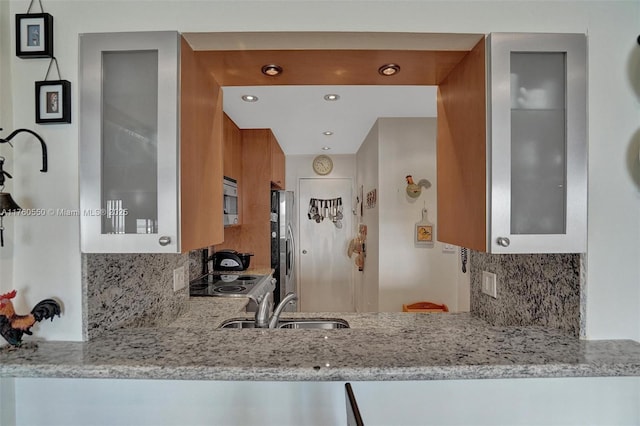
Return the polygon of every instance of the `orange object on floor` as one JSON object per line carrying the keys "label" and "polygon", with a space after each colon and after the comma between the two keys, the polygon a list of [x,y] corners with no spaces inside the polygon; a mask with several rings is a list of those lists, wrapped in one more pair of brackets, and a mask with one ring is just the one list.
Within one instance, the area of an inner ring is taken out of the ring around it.
{"label": "orange object on floor", "polygon": [[438,304],[430,302],[417,302],[412,304],[406,305],[408,304],[403,304],[403,312],[427,312],[425,313],[434,312],[449,312],[448,308],[446,304]]}

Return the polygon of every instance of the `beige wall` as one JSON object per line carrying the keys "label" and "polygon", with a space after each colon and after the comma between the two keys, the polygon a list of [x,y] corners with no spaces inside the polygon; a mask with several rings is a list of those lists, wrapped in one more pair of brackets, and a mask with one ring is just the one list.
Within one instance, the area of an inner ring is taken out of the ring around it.
{"label": "beige wall", "polygon": [[[444,251],[445,245],[436,241],[433,247],[416,246],[414,242],[415,223],[421,221],[423,208],[427,208],[429,221],[434,222],[437,236],[436,171],[436,118],[380,118],[376,122],[357,153],[358,176],[356,186],[363,185],[365,197],[367,192],[376,189],[378,202],[374,208],[364,210],[363,222],[368,226],[366,268],[355,282],[363,304],[361,310],[377,310],[385,312],[397,312],[402,310],[402,305],[420,301],[428,301],[446,304],[451,311],[465,311],[469,309],[468,289],[469,284],[468,275],[458,276],[458,247],[453,253]],[[432,186],[428,189],[423,189],[420,197],[412,198],[406,195],[406,183],[405,176],[411,174],[417,183],[421,178],[430,181]]]}
{"label": "beige wall", "polygon": [[[361,210],[363,213],[362,217],[357,216],[356,222],[364,223],[367,227],[367,233],[365,245],[366,256],[364,270],[356,273],[355,285],[357,297],[357,310],[360,312],[379,311],[380,271],[379,263],[380,259],[379,208],[380,204],[373,208],[366,208],[366,204]],[[357,152],[357,166],[356,195],[362,186],[363,199],[366,200],[367,193],[375,189],[379,192],[378,184],[379,166],[379,121],[376,121]]]}
{"label": "beige wall", "polygon": [[[414,246],[414,224],[422,220],[422,209],[426,208],[429,221],[435,225],[435,239],[437,239],[438,221],[437,213],[436,132],[436,118],[383,118],[378,120],[379,132],[379,164],[380,266],[379,307],[381,311],[401,311],[403,303],[428,301],[447,304],[451,311],[458,311],[457,282],[457,258],[456,253],[444,252],[444,244],[436,242],[433,247]],[[406,193],[406,175],[412,175],[416,182],[425,178],[433,185],[428,189],[423,188],[419,197],[411,198]]]}

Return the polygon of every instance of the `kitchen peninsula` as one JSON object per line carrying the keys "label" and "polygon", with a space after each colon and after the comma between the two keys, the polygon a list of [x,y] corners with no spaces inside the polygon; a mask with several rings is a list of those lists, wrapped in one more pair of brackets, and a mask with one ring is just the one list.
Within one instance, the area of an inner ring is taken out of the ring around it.
{"label": "kitchen peninsula", "polygon": [[352,328],[335,330],[272,330],[266,329],[226,330],[217,328],[224,320],[251,316],[243,311],[248,299],[205,298],[189,300],[189,310],[173,322],[164,326],[121,328],[107,332],[87,342],[48,342],[26,343],[24,348],[16,350],[0,349],[0,377],[114,378],[205,380],[299,381],[357,381],[416,380],[628,376],[640,376],[640,343],[628,340],[583,341],[557,330],[541,327],[498,327],[467,314],[361,313],[284,313],[283,317],[343,318]]}

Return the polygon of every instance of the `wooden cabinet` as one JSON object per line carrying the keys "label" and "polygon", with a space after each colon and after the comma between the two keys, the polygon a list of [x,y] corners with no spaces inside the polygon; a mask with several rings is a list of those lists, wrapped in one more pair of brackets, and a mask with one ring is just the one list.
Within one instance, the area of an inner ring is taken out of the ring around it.
{"label": "wooden cabinet", "polygon": [[[253,252],[252,266],[259,267],[271,267],[270,213],[271,201],[271,189],[278,186],[274,184],[274,177],[281,182],[284,183],[284,155],[275,137],[270,129],[241,129],[243,150],[242,155],[243,162],[242,183],[242,223],[239,235],[230,233],[230,238],[228,242],[225,234],[225,244],[240,250]],[[275,167],[279,168],[277,172],[273,172]]]}
{"label": "wooden cabinet", "polygon": [[180,212],[181,252],[208,247],[223,241],[224,237],[223,220],[223,195],[222,191],[223,165],[223,105],[222,88],[212,77],[207,69],[203,66],[193,50],[182,37],[181,44],[181,65],[180,154],[181,166],[180,181],[181,193]]}
{"label": "wooden cabinet", "polygon": [[[587,177],[586,94],[586,37],[580,34],[491,34],[486,43],[482,41],[467,55],[439,86],[438,107],[438,240],[490,253],[580,253],[586,251]],[[484,69],[490,70],[488,78]]]}
{"label": "wooden cabinet", "polygon": [[80,207],[82,212],[97,212],[81,215],[81,247],[83,252],[104,253],[176,253],[206,247],[222,241],[222,102],[221,89],[201,65],[189,45],[175,32],[138,32],[124,33],[82,34],[80,40]]}
{"label": "wooden cabinet", "polygon": [[241,131],[235,123],[224,113],[223,130],[224,134],[223,139],[223,162],[224,176],[230,177],[240,182],[242,175],[242,138]]}
{"label": "wooden cabinet", "polygon": [[281,190],[285,189],[285,181],[286,177],[285,172],[285,157],[284,153],[281,148],[274,135],[271,133],[270,137],[271,153],[271,182],[273,187]]}
{"label": "wooden cabinet", "polygon": [[270,233],[271,189],[283,189],[285,178],[284,154],[275,137],[270,129],[240,129],[241,141],[241,175],[238,179],[241,207],[240,206],[241,225],[226,227],[224,233],[224,243],[214,248],[217,250],[226,248],[255,253],[251,262],[252,267],[265,268],[271,268],[271,244]]}
{"label": "wooden cabinet", "polygon": [[[238,189],[238,194],[242,194],[243,183],[242,174],[243,164],[242,151],[242,138],[241,131],[235,123],[225,113],[223,116],[223,170],[224,176],[234,179],[237,183]],[[232,242],[235,238],[233,231],[229,231],[230,228],[236,228],[241,225],[243,220],[242,205],[243,197],[241,196],[238,201],[238,220],[237,224],[225,225],[224,240]]]}

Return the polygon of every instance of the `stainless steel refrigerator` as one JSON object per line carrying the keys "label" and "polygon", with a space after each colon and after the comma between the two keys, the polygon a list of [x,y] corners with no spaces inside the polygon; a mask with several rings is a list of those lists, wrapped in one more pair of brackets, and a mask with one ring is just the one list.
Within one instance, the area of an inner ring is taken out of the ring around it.
{"label": "stainless steel refrigerator", "polygon": [[[279,303],[285,296],[289,292],[297,293],[295,262],[295,229],[294,225],[295,213],[294,193],[291,191],[283,191],[273,190],[271,193],[271,266],[275,269],[276,287],[274,291],[274,303]],[[286,306],[285,311],[297,311],[298,303],[295,301]]]}

